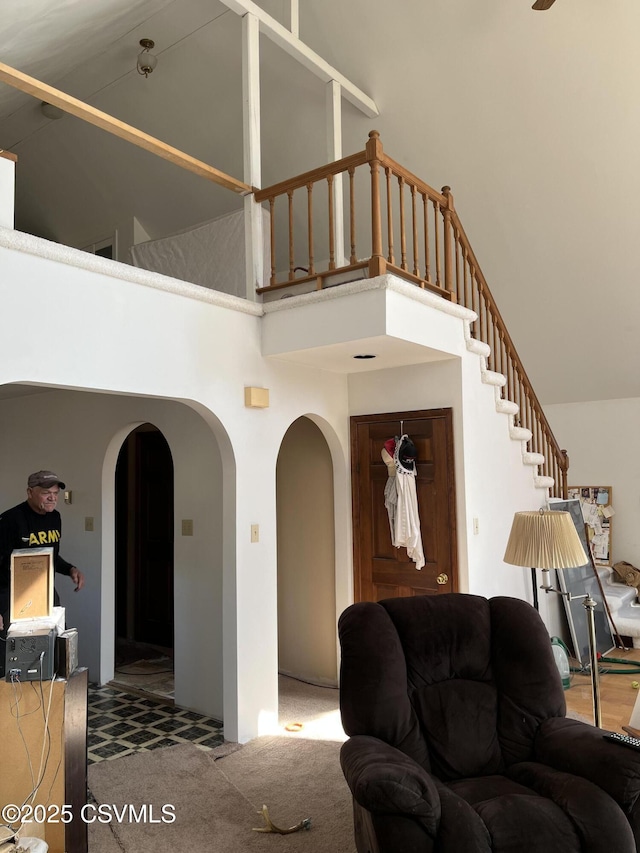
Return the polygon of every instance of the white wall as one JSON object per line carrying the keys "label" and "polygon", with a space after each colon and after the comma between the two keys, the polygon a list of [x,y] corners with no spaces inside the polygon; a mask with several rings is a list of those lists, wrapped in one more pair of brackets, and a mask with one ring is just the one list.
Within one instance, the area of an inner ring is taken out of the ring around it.
{"label": "white wall", "polygon": [[[176,702],[185,707],[203,709],[219,719],[223,713],[222,630],[222,474],[220,454],[212,431],[200,416],[183,404],[167,401],[60,390],[0,401],[0,506],[11,506],[25,498],[26,478],[31,471],[46,468],[55,470],[73,493],[72,505],[60,504],[64,533],[61,553],[86,573],[86,588],[75,595],[71,583],[58,575],[56,584],[67,612],[67,625],[79,628],[80,663],[89,667],[91,680],[102,681],[112,677],[115,615],[114,532],[113,522],[115,459],[125,436],[138,424],[149,421],[162,431],[170,446],[174,464],[175,526],[174,566]],[[181,536],[181,518],[194,519],[194,537]],[[94,532],[85,532],[85,517],[94,518]],[[102,635],[108,638],[101,658]],[[156,498],[159,504],[166,496],[159,493]]]}
{"label": "white wall", "polygon": [[[502,561],[515,510],[537,509],[546,499],[546,491],[534,487],[534,469],[522,463],[522,444],[510,439],[508,416],[495,411],[495,388],[480,382],[480,358],[462,350],[459,357],[429,364],[352,376],[349,380],[350,415],[446,407],[453,408],[453,420],[460,584],[460,591],[488,596],[505,595],[532,600],[529,569],[510,566]],[[557,632],[557,613],[554,602],[540,601],[540,611],[550,631]],[[479,521],[479,534],[473,534],[473,518]]]}
{"label": "white wall", "polygon": [[[263,308],[259,305],[107,261],[19,233],[0,229],[0,290],[5,322],[0,344],[0,382],[67,388],[71,396],[56,391],[50,413],[39,407],[38,396],[6,402],[11,428],[2,427],[10,479],[0,476],[8,503],[18,502],[28,471],[51,465],[78,482],[83,515],[102,516],[101,535],[100,678],[108,677],[113,646],[112,543],[113,503],[109,497],[117,453],[129,428],[148,420],[164,431],[181,474],[175,492],[186,510],[175,518],[192,517],[198,527],[215,499],[222,538],[215,560],[221,565],[223,714],[226,738],[241,741],[273,729],[277,721],[277,625],[276,462],[287,427],[303,415],[319,426],[330,450],[333,468],[335,543],[335,608],[338,615],[353,599],[348,415],[452,405],[454,418],[461,588],[470,592],[530,597],[527,570],[504,566],[502,558],[514,510],[539,507],[545,495],[533,486],[533,469],[522,465],[521,444],[509,439],[508,416],[496,413],[494,389],[480,382],[481,359],[466,350],[463,311],[427,293],[389,277],[359,285],[319,295],[316,310],[296,297]],[[195,620],[190,609],[206,568],[202,541],[179,544],[188,567],[176,595],[176,623],[182,625],[185,661],[199,643],[198,619],[211,619],[208,602],[220,592],[220,574],[206,575],[210,595],[198,600]],[[356,327],[361,338],[378,341],[389,358],[446,358],[438,362],[381,370],[353,366],[348,335]],[[206,429],[180,401],[199,414],[213,437],[210,473],[217,475],[213,499],[199,490],[204,473],[197,448],[205,442]],[[216,686],[191,684],[179,687],[187,704],[206,713],[221,714],[211,703]],[[244,407],[244,386],[270,388],[270,408],[255,411]],[[47,459],[33,465],[26,446],[21,456],[11,456],[22,430],[46,451]],[[69,515],[64,544],[85,557],[86,536]],[[325,368],[332,352],[338,370],[364,370],[352,377]],[[46,434],[59,440],[61,456],[50,457]],[[315,361],[302,366],[290,350],[299,349]],[[251,543],[251,525],[260,524],[260,542]],[[480,518],[480,535],[470,533],[473,517]],[[98,608],[94,593],[87,594],[94,616]],[[78,460],[72,439],[78,429]],[[34,420],[23,428],[21,413]],[[96,444],[84,447],[87,434]],[[306,351],[315,339],[317,352]],[[191,509],[191,499],[204,505]]]}
{"label": "white wall", "polygon": [[[260,351],[259,305],[156,276],[10,231],[18,248],[0,247],[0,291],[6,327],[0,343],[0,385],[13,382],[185,401],[204,418],[218,445],[222,483],[222,603],[225,736],[242,741],[271,729],[277,722],[277,645],[275,469],[279,446],[289,425],[302,415],[311,416],[321,429],[331,450],[336,486],[336,610],[347,607],[351,585],[350,504],[348,498],[348,427],[346,378],[325,371],[265,360]],[[85,490],[98,498],[102,473],[96,465],[105,455],[115,463],[119,444],[113,440],[91,458],[92,479]],[[244,386],[269,387],[272,406],[264,411],[244,407]],[[165,424],[145,408],[137,418],[127,411],[133,422],[150,421],[163,430],[172,448],[181,428],[176,422]],[[5,490],[10,503],[18,502],[25,474],[34,467],[23,459]],[[193,485],[201,475],[196,456],[184,462]],[[187,611],[181,614],[192,639],[198,624]],[[112,607],[103,595],[102,622],[110,625]],[[260,542],[250,543],[250,527],[260,524]],[[104,538],[101,551],[105,568],[112,556]],[[64,427],[64,410],[54,415],[60,433]],[[74,545],[71,523],[65,531],[66,544]],[[101,656],[111,654],[103,632]],[[197,708],[211,714],[211,706]]]}
{"label": "white wall", "polygon": [[640,567],[640,527],[638,520],[640,509],[640,453],[638,449],[638,436],[640,429],[640,398],[623,399],[548,405],[543,408],[559,444],[569,452],[569,486],[607,485],[611,487],[615,514],[612,520],[612,562],[626,561]]}

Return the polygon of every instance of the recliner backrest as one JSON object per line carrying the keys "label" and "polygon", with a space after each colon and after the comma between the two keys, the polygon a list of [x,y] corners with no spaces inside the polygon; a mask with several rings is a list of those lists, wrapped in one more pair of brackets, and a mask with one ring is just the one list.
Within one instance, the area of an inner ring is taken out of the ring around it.
{"label": "recliner backrest", "polygon": [[564,696],[545,627],[533,607],[519,600],[505,597],[490,599],[456,593],[384,600],[376,604],[363,602],[346,609],[339,622],[342,651],[341,706],[346,734],[370,734],[392,744],[444,780],[499,773],[510,763],[530,758],[534,736],[542,718],[565,715]]}

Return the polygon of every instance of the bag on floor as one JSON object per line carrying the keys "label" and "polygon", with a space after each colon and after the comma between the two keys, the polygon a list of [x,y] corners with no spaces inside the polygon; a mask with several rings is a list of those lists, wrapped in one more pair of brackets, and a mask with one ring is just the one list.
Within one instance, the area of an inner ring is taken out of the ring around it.
{"label": "bag on floor", "polygon": [[624,561],[619,562],[614,564],[613,568],[619,577],[626,585],[640,589],[640,570],[629,563]]}

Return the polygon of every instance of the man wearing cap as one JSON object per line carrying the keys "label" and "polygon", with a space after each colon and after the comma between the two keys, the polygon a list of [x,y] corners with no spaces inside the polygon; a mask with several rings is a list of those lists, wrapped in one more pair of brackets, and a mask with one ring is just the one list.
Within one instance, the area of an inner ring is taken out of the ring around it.
{"label": "man wearing cap", "polygon": [[34,547],[53,547],[55,571],[70,577],[75,585],[75,591],[79,591],[84,585],[84,576],[82,572],[62,558],[59,553],[59,545],[61,537],[61,517],[56,508],[60,490],[65,490],[65,485],[56,474],[50,471],[42,470],[28,476],[26,501],[4,512],[0,517],[0,629],[6,626],[9,607],[10,572],[11,554],[13,550]]}

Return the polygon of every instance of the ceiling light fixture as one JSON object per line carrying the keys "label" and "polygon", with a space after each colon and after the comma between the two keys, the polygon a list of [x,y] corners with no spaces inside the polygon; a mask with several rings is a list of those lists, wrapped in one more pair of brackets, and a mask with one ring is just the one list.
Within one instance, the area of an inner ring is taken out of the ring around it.
{"label": "ceiling light fixture", "polygon": [[51,120],[57,120],[63,117],[65,113],[62,109],[56,106],[45,101],[42,101],[40,105],[40,110],[43,115],[47,118]]}
{"label": "ceiling light fixture", "polygon": [[372,354],[358,354],[353,356],[354,359],[362,359],[360,360],[372,359],[376,358],[376,355]]}
{"label": "ceiling light fixture", "polygon": [[152,73],[156,66],[158,61],[156,56],[150,53],[150,51],[155,45],[153,40],[144,38],[140,40],[139,44],[143,49],[137,57],[137,69],[138,73],[146,78]]}

